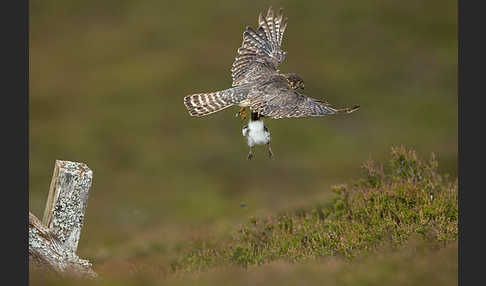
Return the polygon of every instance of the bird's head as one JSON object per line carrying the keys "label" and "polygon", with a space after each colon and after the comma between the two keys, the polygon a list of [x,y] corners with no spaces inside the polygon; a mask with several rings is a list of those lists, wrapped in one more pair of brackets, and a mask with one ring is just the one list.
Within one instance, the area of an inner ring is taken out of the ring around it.
{"label": "bird's head", "polygon": [[299,88],[305,89],[304,88],[304,82],[302,78],[298,75],[295,73],[285,73],[287,74],[283,74],[283,75],[287,81],[290,87],[295,90]]}

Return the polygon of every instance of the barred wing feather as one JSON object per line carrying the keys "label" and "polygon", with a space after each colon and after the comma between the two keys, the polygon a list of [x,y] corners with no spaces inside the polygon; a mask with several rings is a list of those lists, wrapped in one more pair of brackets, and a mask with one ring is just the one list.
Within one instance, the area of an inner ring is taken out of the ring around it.
{"label": "barred wing feather", "polygon": [[303,95],[291,89],[286,90],[278,90],[279,95],[275,94],[266,96],[263,100],[255,101],[250,108],[251,108],[253,112],[259,112],[261,115],[275,119],[286,118],[309,117],[318,117],[346,113],[351,113],[359,109],[359,106],[355,106],[350,108],[335,108],[325,101]]}
{"label": "barred wing feather", "polygon": [[283,38],[283,34],[287,25],[287,18],[283,19],[282,9],[280,9],[278,15],[274,16],[273,9],[270,7],[265,18],[260,12],[259,19],[259,28],[255,31],[252,27],[247,27],[243,34],[243,40],[242,45],[237,52],[238,54],[234,61],[231,69],[233,82],[233,86],[235,86],[256,81],[259,77],[263,77],[277,72],[277,67],[285,58],[286,53],[281,50],[281,43]]}

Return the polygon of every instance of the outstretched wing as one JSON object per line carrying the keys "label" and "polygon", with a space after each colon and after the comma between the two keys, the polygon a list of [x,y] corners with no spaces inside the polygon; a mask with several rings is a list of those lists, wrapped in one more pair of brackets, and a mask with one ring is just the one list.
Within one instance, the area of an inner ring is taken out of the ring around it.
{"label": "outstretched wing", "polygon": [[250,109],[254,112],[258,112],[263,116],[276,119],[285,118],[308,117],[315,117],[331,115],[342,113],[351,113],[359,109],[359,106],[355,106],[351,108],[335,108],[325,101],[313,98],[303,95],[283,84],[275,83],[274,88],[268,87],[263,95],[255,96],[250,104]]}
{"label": "outstretched wing", "polygon": [[277,67],[285,58],[286,53],[280,48],[284,32],[287,25],[287,18],[283,19],[282,9],[280,9],[278,15],[274,15],[273,9],[270,7],[265,18],[260,12],[259,17],[259,28],[255,31],[252,27],[247,27],[243,34],[243,39],[242,46],[238,49],[236,57],[231,69],[233,82],[233,86],[236,86],[256,81],[261,78],[277,72]]}

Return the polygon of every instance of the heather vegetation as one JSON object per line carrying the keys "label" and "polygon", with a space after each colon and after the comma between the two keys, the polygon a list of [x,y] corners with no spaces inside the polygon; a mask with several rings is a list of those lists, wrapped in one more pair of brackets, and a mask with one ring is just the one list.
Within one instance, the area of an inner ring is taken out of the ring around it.
{"label": "heather vegetation", "polygon": [[393,247],[398,247],[406,243],[411,236],[415,235],[437,245],[445,245],[456,240],[458,235],[458,193],[457,182],[441,175],[437,171],[438,163],[434,155],[427,161],[420,160],[414,151],[401,147],[392,149],[390,162],[384,166],[369,160],[362,166],[363,178],[357,183],[350,185],[336,185],[332,189],[336,196],[329,204],[316,206],[311,208],[295,210],[268,217],[253,217],[239,228],[233,240],[222,246],[193,250],[179,266],[186,270],[204,269],[211,266],[227,264],[237,264],[245,267],[255,264],[262,264],[281,259],[291,262],[300,262],[315,258],[335,255],[350,258],[366,253],[386,244]]}

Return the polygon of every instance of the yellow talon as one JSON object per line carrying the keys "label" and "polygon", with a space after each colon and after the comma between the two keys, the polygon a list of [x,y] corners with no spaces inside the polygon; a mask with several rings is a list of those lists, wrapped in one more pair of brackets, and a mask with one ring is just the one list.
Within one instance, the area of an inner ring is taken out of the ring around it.
{"label": "yellow talon", "polygon": [[238,113],[239,117],[240,116],[242,120],[246,119],[246,110],[245,108],[241,108],[239,112]]}

